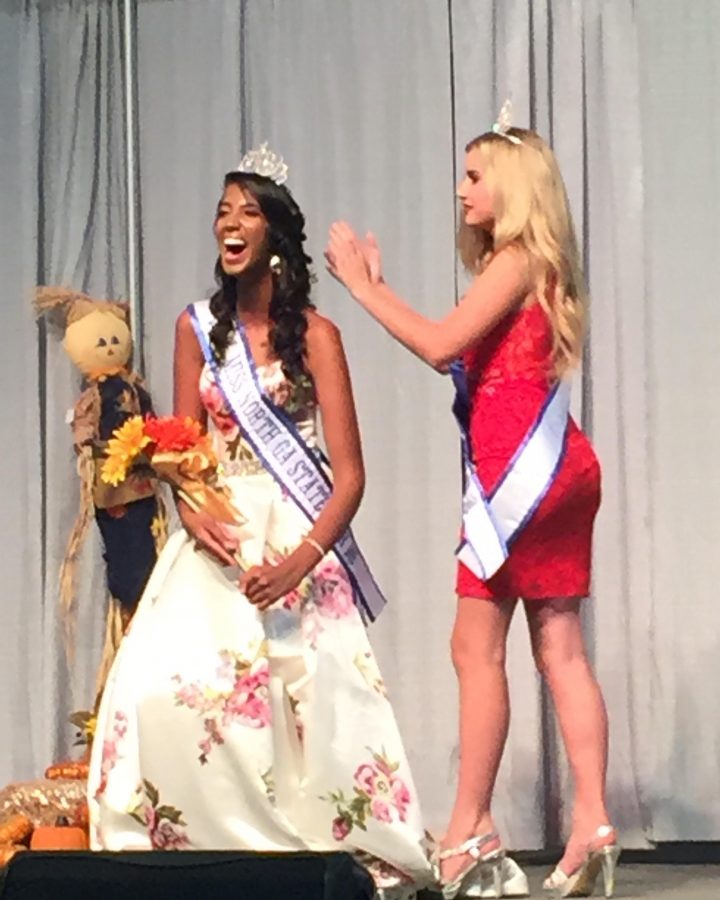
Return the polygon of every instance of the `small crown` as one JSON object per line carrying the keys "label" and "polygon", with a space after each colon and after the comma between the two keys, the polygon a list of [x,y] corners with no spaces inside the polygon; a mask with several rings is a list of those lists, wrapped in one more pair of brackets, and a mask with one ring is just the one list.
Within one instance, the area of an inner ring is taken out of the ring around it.
{"label": "small crown", "polygon": [[263,142],[258,149],[247,152],[243,157],[238,166],[237,171],[267,177],[279,185],[285,184],[288,174],[288,168],[282,157],[270,150],[266,142]]}
{"label": "small crown", "polygon": [[514,135],[509,134],[509,130],[512,126],[512,105],[509,98],[503,104],[496,121],[491,128],[493,132],[505,138],[515,144],[521,144],[521,140]]}

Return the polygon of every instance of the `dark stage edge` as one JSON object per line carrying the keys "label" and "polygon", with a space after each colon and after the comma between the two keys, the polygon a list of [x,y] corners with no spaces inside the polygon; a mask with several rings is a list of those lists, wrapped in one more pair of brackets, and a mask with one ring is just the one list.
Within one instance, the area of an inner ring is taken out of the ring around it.
{"label": "dark stage edge", "polygon": [[28,851],[18,854],[3,871],[0,882],[0,900],[187,900],[371,900],[374,891],[371,876],[350,855],[343,853],[268,853],[179,851],[105,853]]}
{"label": "dark stage edge", "polygon": [[[0,900],[60,900],[80,898],[84,900],[141,900],[171,897],[175,900],[284,900],[369,900],[373,892],[367,874],[345,854],[245,854],[223,852],[209,853],[183,851],[178,853],[93,854],[87,853],[27,853],[14,860],[0,877]],[[720,864],[634,861],[638,855],[658,859],[655,851],[626,851],[618,867],[615,897],[624,900],[720,900]],[[516,854],[530,879],[531,897],[543,897],[542,882],[551,866],[527,860],[528,854]],[[437,900],[441,895],[432,889],[418,892],[418,900]],[[595,896],[602,897],[602,885],[598,879]]]}

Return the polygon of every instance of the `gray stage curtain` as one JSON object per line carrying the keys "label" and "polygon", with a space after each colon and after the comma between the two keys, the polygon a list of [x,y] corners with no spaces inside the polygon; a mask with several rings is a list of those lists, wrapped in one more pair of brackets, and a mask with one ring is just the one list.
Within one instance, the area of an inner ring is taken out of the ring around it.
{"label": "gray stage curtain", "polygon": [[344,334],[357,400],[367,471],[367,491],[357,522],[357,536],[391,603],[371,632],[423,795],[426,815],[438,823],[444,818],[454,782],[455,690],[447,646],[453,610],[453,551],[457,533],[460,488],[457,441],[449,414],[450,384],[393,343],[333,281],[322,265],[329,223],[345,217],[363,231],[373,228],[384,251],[386,277],[424,313],[439,317],[453,303],[454,283],[453,161],[448,19],[441,4],[428,0],[413,3],[411,16],[406,4],[374,0],[360,4],[294,3],[290,0],[275,0],[266,4],[247,4],[245,76],[249,100],[247,119],[251,142],[268,141],[284,153],[291,167],[290,182],[307,217],[309,242],[318,277],[315,294],[319,310],[337,322]]}
{"label": "gray stage curtain", "polygon": [[224,172],[239,163],[241,143],[241,39],[242,5],[235,0],[151,0],[137,4],[137,46],[138,150],[141,225],[143,320],[147,374],[157,408],[170,411],[172,400],[172,356],[175,318],[186,305],[205,296],[213,284],[213,249],[212,222]]}
{"label": "gray stage curtain", "polygon": [[[552,141],[565,177],[591,292],[590,333],[583,370],[575,385],[574,408],[593,438],[603,466],[604,499],[596,530],[593,598],[584,610],[587,637],[608,705],[611,724],[610,807],[627,843],[643,845],[650,832],[642,830],[642,796],[647,780],[645,756],[649,735],[648,665],[637,656],[646,654],[649,544],[645,525],[649,495],[647,444],[647,396],[643,376],[646,355],[643,234],[643,187],[637,34],[632,2],[511,2],[478,4],[470,0],[453,0],[458,140],[463,141],[482,130],[507,95],[512,98],[517,123],[529,123]],[[571,788],[551,709],[532,668],[524,619],[518,614],[510,635],[513,723],[497,790],[500,823],[519,847],[559,842],[570,811]]]}
{"label": "gray stage curtain", "polygon": [[0,603],[3,622],[3,668],[8,674],[0,699],[2,742],[0,746],[0,781],[36,775],[66,750],[74,735],[67,714],[91,703],[106,604],[98,535],[92,528],[78,570],[76,659],[71,671],[67,671],[57,600],[58,572],[78,506],[78,482],[67,414],[80,392],[80,377],[60,346],[60,336],[34,322],[31,304],[34,284],[66,284],[102,297],[125,294],[126,242],[124,184],[124,121],[120,2],[31,2],[0,5],[3,77],[0,81],[0,115],[3,151],[2,177],[2,265],[4,289],[2,344],[4,405],[3,418],[3,458],[6,477],[2,522],[6,571]]}
{"label": "gray stage curtain", "polygon": [[37,131],[33,124],[37,116],[38,40],[31,18],[0,7],[0,255],[3,276],[1,382],[4,395],[0,415],[4,467],[0,529],[5,587],[0,600],[3,639],[0,648],[3,671],[8,673],[0,699],[0,781],[32,773],[42,762],[41,746],[47,734],[44,718],[51,705],[52,682],[47,682],[43,593],[43,494],[40,437],[39,359],[38,335],[25,289],[34,279],[37,266],[35,255],[37,219],[35,188],[38,150]]}
{"label": "gray stage curtain", "polygon": [[[642,740],[637,744],[635,765],[643,772],[644,823],[655,840],[717,840],[720,836],[720,810],[716,799],[720,791],[720,704],[714,686],[720,682],[720,661],[716,590],[720,568],[717,543],[720,490],[716,445],[720,425],[715,389],[720,371],[717,347],[720,313],[716,297],[720,274],[716,221],[720,200],[720,109],[716,100],[720,87],[717,57],[720,46],[720,6],[709,0],[689,4],[643,0],[636,5],[640,71],[640,124],[643,154],[640,174],[646,188],[642,225],[645,283],[645,358],[633,358],[630,346],[624,387],[646,391],[647,460],[630,458],[625,465],[625,480],[634,481],[643,462],[648,483],[646,517],[636,528],[649,542],[648,559],[636,555],[636,544],[630,544],[623,560],[624,572],[633,572],[647,593],[636,632],[629,635],[626,657],[633,660],[628,687],[643,685]],[[626,293],[621,302],[632,307],[634,296]]]}
{"label": "gray stage curtain", "polygon": [[[720,839],[716,761],[720,722],[712,688],[718,679],[713,516],[720,485],[713,468],[714,290],[718,280],[712,212],[720,197],[716,54],[720,41],[720,11],[711,0],[532,0],[352,0],[263,0],[138,0],[137,63],[139,197],[145,360],[156,405],[170,409],[172,326],[178,311],[212,287],[211,223],[222,175],[249,146],[268,140],[290,163],[290,185],[306,214],[318,307],[342,328],[355,383],[369,478],[357,533],[392,603],[372,633],[410,752],[430,828],[439,830],[450,808],[456,763],[456,692],[447,647],[453,612],[453,548],[459,513],[459,453],[449,412],[450,386],[399,349],[339,290],[322,268],[322,251],[328,224],[340,216],[379,235],[388,280],[423,312],[441,317],[464,284],[454,260],[454,190],[466,141],[489,126],[506,95],[512,96],[517,124],[530,124],[551,140],[561,162],[582,244],[592,297],[588,351],[572,402],[598,448],[604,471],[604,501],[597,528],[593,598],[584,609],[589,644],[608,702],[611,723],[610,806],[628,847],[661,840]],[[0,606],[12,640],[3,643],[5,670],[19,673],[0,697],[0,778],[33,773],[68,741],[62,715],[87,691],[97,651],[102,592],[97,546],[89,548],[82,594],[81,656],[72,679],[64,671],[55,615],[55,577],[76,499],[65,414],[78,382],[53,337],[35,329],[26,294],[36,280],[66,280],[108,296],[125,291],[123,108],[119,5],[114,3],[9,3],[0,1],[2,266],[7,290],[3,313],[3,383],[15,386],[2,417],[13,477],[3,522],[9,580]],[[532,848],[558,841],[567,825],[571,785],[551,714],[533,668],[521,613],[510,634],[513,726],[497,789],[496,818],[510,846]]]}

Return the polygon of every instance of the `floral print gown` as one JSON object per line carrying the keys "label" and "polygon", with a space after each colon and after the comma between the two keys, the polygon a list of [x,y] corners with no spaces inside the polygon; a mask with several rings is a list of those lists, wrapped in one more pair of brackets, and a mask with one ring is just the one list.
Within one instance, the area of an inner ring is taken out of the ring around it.
{"label": "floral print gown", "polygon": [[[96,849],[241,849],[262,851],[343,850],[358,853],[383,885],[425,883],[429,878],[418,799],[394,716],[344,570],[331,552],[297,588],[262,614],[238,591],[236,571],[226,571],[180,530],[170,538],[151,576],[128,635],[123,640],[102,698],[91,762],[89,788],[92,846]],[[307,521],[253,455],[226,408],[208,366],[201,376],[201,396],[209,413],[223,474],[239,509],[250,521],[240,531],[243,558],[251,565],[295,547],[309,529]],[[286,409],[309,445],[316,445],[316,406],[311,383],[290,384],[278,363],[258,368],[261,384],[273,401]]]}

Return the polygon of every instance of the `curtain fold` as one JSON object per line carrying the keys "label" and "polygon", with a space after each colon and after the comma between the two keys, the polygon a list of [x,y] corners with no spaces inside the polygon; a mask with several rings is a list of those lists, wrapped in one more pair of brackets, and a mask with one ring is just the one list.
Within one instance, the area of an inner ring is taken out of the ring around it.
{"label": "curtain fold", "polygon": [[[645,527],[649,498],[647,398],[644,382],[631,376],[643,371],[646,348],[644,284],[642,146],[639,111],[637,34],[632,2],[548,0],[531,4],[519,1],[477,4],[471,0],[452,0],[458,146],[490,127],[505,97],[512,98],[515,123],[530,124],[552,143],[564,176],[583,254],[591,295],[590,334],[581,378],[576,376],[573,406],[594,440],[604,470],[604,499],[596,530],[593,598],[583,607],[587,639],[609,707],[612,745],[609,783],[610,805],[626,842],[642,847],[648,837],[641,827],[649,694],[642,628],[647,621],[649,544]],[[560,843],[567,828],[572,789],[551,706],[533,669],[523,613],[519,609],[510,634],[509,663],[513,717],[508,745],[498,781],[496,810],[498,823],[513,846],[532,847]],[[627,623],[626,635],[617,632],[617,621]],[[633,467],[633,479],[627,479],[627,464]]]}
{"label": "curtain fold", "polygon": [[38,114],[37,25],[34,15],[0,7],[0,240],[0,260],[3,278],[1,380],[4,396],[0,411],[4,475],[0,531],[5,589],[0,596],[1,631],[5,639],[0,644],[4,689],[0,694],[0,783],[31,774],[42,761],[39,748],[45,737],[44,711],[47,707],[43,639],[43,574],[45,561],[42,542],[44,499],[41,442],[41,408],[39,370],[41,347],[27,291],[36,274],[37,199],[35,193],[38,149],[34,124]]}
{"label": "curtain fold", "polygon": [[242,4],[235,0],[159,0],[137,3],[137,64],[139,201],[140,211],[144,348],[149,386],[158,411],[169,413],[172,405],[172,359],[175,319],[186,305],[205,296],[213,286],[214,255],[212,223],[225,172],[239,164],[241,143],[242,41]]}
{"label": "curtain fold", "polygon": [[[639,725],[646,735],[638,753],[643,767],[645,816],[654,840],[718,840],[720,832],[718,753],[720,748],[720,706],[714,686],[720,679],[716,589],[720,568],[716,544],[720,498],[715,439],[718,425],[714,386],[720,372],[715,340],[720,329],[720,308],[716,301],[720,270],[715,221],[720,200],[720,110],[716,101],[720,87],[717,54],[720,38],[720,8],[710,0],[689,4],[667,4],[660,16],[656,3],[640,0],[636,7],[639,51],[640,128],[643,136],[641,175],[645,185],[646,207],[639,225],[644,243],[646,353],[633,363],[631,391],[643,383],[650,399],[648,417],[651,488],[645,528],[651,539],[647,570],[648,596],[642,630],[629,636],[635,683],[650,680],[649,707]],[[627,566],[637,571],[636,542],[627,548]],[[635,477],[634,456],[626,461],[628,482]],[[625,305],[634,306],[632,294],[625,294]]]}
{"label": "curtain fold", "polygon": [[454,605],[452,554],[458,526],[460,484],[458,447],[450,413],[451,390],[448,382],[401,349],[334,282],[324,268],[323,252],[331,222],[345,218],[362,232],[372,228],[382,248],[387,280],[427,315],[440,317],[454,304],[454,194],[449,33],[446,8],[433,0],[418,0],[411,5],[383,0],[346,4],[273,0],[245,4],[244,49],[246,147],[267,140],[289,163],[288,184],[306,216],[309,251],[318,280],[312,291],[320,313],[330,317],[342,330],[355,392],[367,473],[366,493],[355,525],[356,535],[390,603],[371,633],[421,791],[428,820],[437,829],[447,815],[453,791],[456,702],[448,645]]}
{"label": "curtain fold", "polygon": [[[505,97],[512,97],[515,122],[530,125],[550,140],[561,163],[580,239],[592,298],[587,352],[572,404],[593,438],[604,470],[604,498],[597,524],[593,596],[583,611],[591,654],[608,701],[611,735],[609,802],[626,846],[643,847],[660,840],[720,840],[720,816],[715,803],[720,720],[712,687],[720,676],[714,610],[716,493],[712,389],[716,376],[718,258],[712,218],[720,199],[720,120],[715,50],[720,40],[720,10],[712,0],[658,4],[652,0],[349,0],[343,4],[322,0],[139,0],[134,6],[138,68],[124,72],[122,0],[5,0],[0,3],[0,258],[5,296],[1,315],[2,431],[6,476],[1,534],[6,589],[0,597],[6,689],[0,692],[0,782],[36,775],[72,741],[67,713],[90,703],[106,601],[99,541],[93,529],[78,574],[78,649],[72,671],[65,664],[57,606],[57,574],[79,499],[67,414],[80,390],[80,380],[51,329],[34,321],[30,300],[36,283],[66,283],[98,296],[123,297],[127,289],[126,90],[136,88],[143,332],[147,375],[158,411],[171,409],[173,323],[181,309],[213,288],[212,220],[223,176],[248,148],[265,140],[289,162],[289,186],[306,214],[318,309],[341,327],[353,376],[368,473],[368,488],[355,530],[392,604],[372,632],[418,780],[429,828],[440,830],[451,806],[457,753],[456,689],[448,645],[453,614],[454,542],[459,524],[460,465],[448,384],[394,344],[324,272],[322,253],[329,224],[339,217],[379,237],[387,280],[424,314],[440,318],[466,284],[454,254],[455,191],[466,141],[490,127]],[[521,609],[511,629],[509,653],[513,718],[496,797],[496,820],[509,846],[530,849],[560,842],[567,824],[571,784],[549,704],[534,670]]]}
{"label": "curtain fold", "polygon": [[[7,779],[35,775],[68,750],[74,736],[68,713],[91,705],[106,602],[100,545],[95,528],[88,537],[77,573],[77,643],[74,665],[67,669],[58,609],[58,573],[77,508],[79,495],[71,433],[65,417],[81,390],[80,377],[61,348],[61,338],[46,323],[34,324],[31,304],[35,284],[67,284],[102,298],[124,295],[126,250],[121,2],[86,2],[67,3],[31,2],[11,4],[2,14],[2,67],[8,69],[0,87],[3,146],[8,148],[9,166],[3,165],[3,264],[12,274],[3,313],[3,344],[3,360],[10,370],[2,385],[12,398],[3,445],[12,448],[7,471],[12,473],[12,501],[19,509],[3,516],[3,526],[12,529],[8,539],[8,588],[0,601],[12,638],[4,644],[4,669],[17,697],[2,695],[0,708],[9,721],[0,767]],[[22,441],[12,432],[20,422],[24,432]]]}

